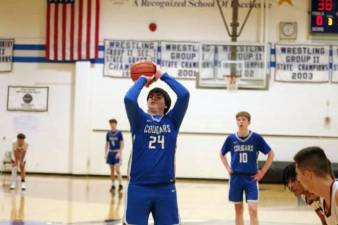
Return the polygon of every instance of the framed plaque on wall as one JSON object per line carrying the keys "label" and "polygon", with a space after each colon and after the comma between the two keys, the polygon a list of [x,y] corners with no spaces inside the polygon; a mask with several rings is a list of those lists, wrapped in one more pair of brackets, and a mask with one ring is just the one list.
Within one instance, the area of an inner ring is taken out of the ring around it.
{"label": "framed plaque on wall", "polygon": [[17,86],[8,86],[7,105],[7,110],[10,111],[16,111],[39,112],[47,112],[48,110],[48,103],[49,87],[39,87]]}

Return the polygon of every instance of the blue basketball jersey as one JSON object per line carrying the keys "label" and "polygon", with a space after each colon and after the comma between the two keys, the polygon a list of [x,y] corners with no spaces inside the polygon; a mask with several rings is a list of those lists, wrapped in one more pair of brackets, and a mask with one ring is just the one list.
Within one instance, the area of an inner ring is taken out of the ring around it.
{"label": "blue basketball jersey", "polygon": [[227,137],[223,146],[221,150],[222,155],[224,155],[228,152],[232,153],[231,154],[231,166],[234,173],[247,174],[253,174],[257,173],[258,166],[257,163],[259,152],[261,152],[264,154],[268,154],[271,149],[269,145],[265,142],[262,136],[254,132],[250,131],[249,136],[242,140],[237,134],[231,134]]}
{"label": "blue basketball jersey", "polygon": [[116,150],[117,151],[119,150],[121,146],[120,147],[120,142],[123,141],[123,137],[122,132],[118,130],[114,131],[114,132],[110,130],[110,131],[107,132],[106,136],[106,140],[109,144],[109,150],[112,151]]}
{"label": "blue basketball jersey", "polygon": [[177,100],[172,110],[163,116],[146,114],[138,105],[137,100],[141,90],[147,81],[144,77],[139,78],[129,90],[125,97],[125,101],[126,109],[131,128],[133,143],[130,170],[130,183],[135,184],[160,184],[173,183],[175,180],[175,156],[177,137],[181,123],[185,114],[189,100],[189,91],[166,73],[162,75],[161,79],[169,85],[177,95]]}

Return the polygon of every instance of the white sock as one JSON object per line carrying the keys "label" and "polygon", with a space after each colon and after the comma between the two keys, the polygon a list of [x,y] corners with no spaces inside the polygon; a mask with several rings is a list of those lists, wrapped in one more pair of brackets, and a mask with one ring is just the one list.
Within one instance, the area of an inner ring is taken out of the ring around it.
{"label": "white sock", "polygon": [[12,183],[15,183],[17,179],[17,175],[18,167],[17,166],[13,166],[12,169],[11,173]]}

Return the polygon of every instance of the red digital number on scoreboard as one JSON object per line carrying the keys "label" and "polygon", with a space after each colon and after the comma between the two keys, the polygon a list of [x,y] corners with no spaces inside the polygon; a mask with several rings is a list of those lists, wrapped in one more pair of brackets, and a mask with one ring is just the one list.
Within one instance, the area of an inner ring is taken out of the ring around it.
{"label": "red digital number on scoreboard", "polygon": [[315,19],[316,23],[316,26],[322,26],[323,24],[323,16],[319,15],[317,16],[316,17],[316,21]]}
{"label": "red digital number on scoreboard", "polygon": [[331,0],[318,0],[318,5],[317,7],[318,11],[332,11],[333,7],[333,1]]}

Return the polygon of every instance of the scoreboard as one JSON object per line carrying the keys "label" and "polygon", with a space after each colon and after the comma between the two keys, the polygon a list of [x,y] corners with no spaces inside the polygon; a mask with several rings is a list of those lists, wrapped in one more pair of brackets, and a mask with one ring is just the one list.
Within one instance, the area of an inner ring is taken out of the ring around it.
{"label": "scoreboard", "polygon": [[338,0],[311,0],[310,18],[311,26],[310,31],[313,33],[338,33]]}

